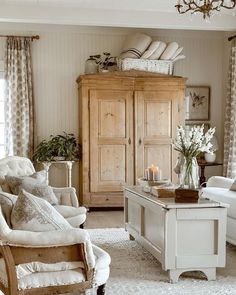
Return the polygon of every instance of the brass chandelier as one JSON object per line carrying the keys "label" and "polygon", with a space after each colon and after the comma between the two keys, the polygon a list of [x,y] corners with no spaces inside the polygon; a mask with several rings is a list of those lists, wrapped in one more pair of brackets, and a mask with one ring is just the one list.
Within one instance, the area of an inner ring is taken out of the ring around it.
{"label": "brass chandelier", "polygon": [[221,8],[232,9],[236,6],[236,0],[179,0],[177,5],[175,5],[175,6],[180,14],[183,14],[189,11],[193,14],[194,14],[199,12],[203,14],[203,18],[210,17],[214,11],[218,11],[219,12]]}

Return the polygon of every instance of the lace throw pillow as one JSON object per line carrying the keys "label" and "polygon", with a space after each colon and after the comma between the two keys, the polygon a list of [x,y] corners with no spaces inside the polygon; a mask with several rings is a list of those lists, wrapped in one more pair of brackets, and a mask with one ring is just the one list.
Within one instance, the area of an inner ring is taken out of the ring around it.
{"label": "lace throw pillow", "polygon": [[58,200],[56,196],[53,191],[52,187],[50,186],[38,184],[32,184],[23,181],[20,187],[20,189],[23,189],[28,192],[49,202],[52,205],[58,205]]}
{"label": "lace throw pillow", "polygon": [[45,170],[41,170],[43,171],[35,172],[34,174],[27,176],[22,176],[18,177],[14,176],[6,176],[5,179],[10,188],[12,193],[16,195],[18,195],[20,191],[22,184],[27,185],[27,184],[32,185],[46,185],[46,172]]}
{"label": "lace throw pillow", "polygon": [[12,210],[11,217],[11,221],[13,229],[22,230],[26,230],[38,232],[56,230],[71,229],[72,227],[57,211],[54,207],[45,200],[37,197],[29,193],[24,190],[22,190],[19,195],[15,204]]}
{"label": "lace throw pillow", "polygon": [[2,211],[2,212],[7,223],[10,228],[11,228],[11,213],[14,205],[17,199],[17,196],[4,192],[0,192],[0,204]]}

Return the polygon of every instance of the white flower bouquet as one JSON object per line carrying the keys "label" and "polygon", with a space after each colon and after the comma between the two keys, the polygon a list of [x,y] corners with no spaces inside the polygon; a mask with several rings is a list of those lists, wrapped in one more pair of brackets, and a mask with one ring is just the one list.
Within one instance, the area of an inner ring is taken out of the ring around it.
{"label": "white flower bouquet", "polygon": [[204,124],[201,126],[194,126],[189,130],[182,126],[177,126],[177,135],[175,140],[173,141],[174,149],[181,153],[180,163],[176,164],[180,166],[180,186],[186,188],[197,188],[199,185],[199,169],[196,158],[201,152],[211,153],[213,152],[212,147],[212,143],[210,142],[215,132],[215,128],[211,128],[204,134]]}
{"label": "white flower bouquet", "polygon": [[191,158],[195,157],[201,152],[202,152],[212,153],[212,146],[211,142],[210,142],[215,132],[215,127],[209,129],[204,135],[204,124],[201,126],[194,126],[189,130],[186,129],[186,127],[180,126],[177,127],[177,134],[176,138],[173,143],[174,145],[174,149],[178,151],[188,158],[191,157]]}

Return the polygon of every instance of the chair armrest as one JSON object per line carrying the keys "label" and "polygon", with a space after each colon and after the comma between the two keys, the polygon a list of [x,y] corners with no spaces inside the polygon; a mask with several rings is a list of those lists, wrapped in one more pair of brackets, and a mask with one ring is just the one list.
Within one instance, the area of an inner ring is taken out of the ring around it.
{"label": "chair armrest", "polygon": [[62,230],[53,231],[45,232],[32,232],[20,230],[13,230],[6,236],[2,239],[1,244],[10,246],[28,248],[45,248],[66,246],[80,244],[84,244],[86,258],[89,269],[93,269],[95,265],[95,258],[93,253],[92,244],[89,237],[88,233],[84,230],[74,228],[76,229]]}
{"label": "chair armrest", "polygon": [[88,233],[86,230],[75,228],[64,230],[58,230],[43,232],[36,232],[21,230],[14,230],[10,229],[4,218],[0,208],[0,235],[1,239],[0,241],[0,245],[6,245],[20,247],[40,248],[47,247],[54,247],[65,246],[83,243],[85,248],[87,262],[90,268],[94,268],[95,264],[95,259],[93,253],[92,244]]}
{"label": "chair armrest", "polygon": [[235,181],[232,179],[220,176],[212,176],[214,177],[210,177],[207,182],[207,187],[212,187],[225,188],[229,189],[233,183]]}
{"label": "chair armrest", "polygon": [[93,249],[93,252],[96,258],[96,261],[95,270],[98,270],[103,269],[109,267],[110,263],[111,263],[111,259],[109,254],[102,249],[96,246],[97,245],[92,245]]}
{"label": "chair armrest", "polygon": [[71,187],[69,187],[57,188],[53,187],[53,191],[57,198],[58,198],[59,204],[59,205],[63,205],[75,207],[79,207],[78,197],[77,199],[77,197],[75,188]]}

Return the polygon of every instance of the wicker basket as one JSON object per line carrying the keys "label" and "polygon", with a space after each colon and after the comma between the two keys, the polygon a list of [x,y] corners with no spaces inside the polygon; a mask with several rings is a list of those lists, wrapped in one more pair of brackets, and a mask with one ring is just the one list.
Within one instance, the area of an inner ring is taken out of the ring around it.
{"label": "wicker basket", "polygon": [[138,70],[151,72],[172,75],[173,73],[173,62],[168,60],[158,60],[138,59],[126,58],[124,59],[119,59],[117,65],[118,63],[118,67],[121,71],[130,70]]}

